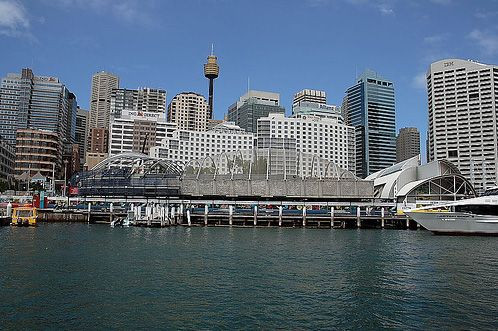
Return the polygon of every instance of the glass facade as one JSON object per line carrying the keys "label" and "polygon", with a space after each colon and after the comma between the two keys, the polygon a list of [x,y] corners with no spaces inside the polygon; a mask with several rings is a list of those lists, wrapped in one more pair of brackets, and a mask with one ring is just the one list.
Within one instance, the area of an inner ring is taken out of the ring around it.
{"label": "glass facade", "polygon": [[355,127],[356,145],[356,176],[364,178],[368,175],[386,168],[396,163],[396,140],[395,117],[395,96],[393,83],[380,77],[375,72],[367,71],[358,78],[357,83],[346,91],[346,95],[343,112],[344,110],[347,124]]}
{"label": "glass facade", "polygon": [[271,113],[278,113],[285,114],[285,109],[278,105],[262,103],[256,98],[248,98],[239,108],[237,104],[235,104],[229,109],[228,114],[228,121],[233,122],[238,126],[248,132],[256,133],[257,129],[257,122],[259,118],[267,117]]}

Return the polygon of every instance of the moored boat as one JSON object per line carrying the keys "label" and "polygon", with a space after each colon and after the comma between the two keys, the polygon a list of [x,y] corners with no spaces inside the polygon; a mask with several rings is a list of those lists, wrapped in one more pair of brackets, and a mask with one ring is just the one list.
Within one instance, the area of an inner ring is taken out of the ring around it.
{"label": "moored boat", "polygon": [[19,207],[13,209],[11,224],[11,225],[18,226],[36,226],[37,222],[37,212],[36,208],[32,207]]}
{"label": "moored boat", "polygon": [[460,200],[444,204],[408,210],[406,214],[422,226],[436,234],[489,235],[498,235],[498,195],[492,195],[488,196],[483,196],[475,198]]}

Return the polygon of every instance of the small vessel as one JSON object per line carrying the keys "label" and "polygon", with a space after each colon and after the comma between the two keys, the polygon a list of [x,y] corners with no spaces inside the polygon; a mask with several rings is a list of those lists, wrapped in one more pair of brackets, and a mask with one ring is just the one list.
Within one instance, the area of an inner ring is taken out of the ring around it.
{"label": "small vessel", "polygon": [[36,208],[32,207],[20,207],[16,208],[13,208],[12,216],[11,225],[18,226],[36,226],[37,222],[37,212]]}
{"label": "small vessel", "polygon": [[406,211],[406,214],[422,226],[436,234],[473,235],[498,235],[498,195],[493,191],[489,191],[494,195],[485,195],[475,198],[460,200],[444,204],[413,209]]}

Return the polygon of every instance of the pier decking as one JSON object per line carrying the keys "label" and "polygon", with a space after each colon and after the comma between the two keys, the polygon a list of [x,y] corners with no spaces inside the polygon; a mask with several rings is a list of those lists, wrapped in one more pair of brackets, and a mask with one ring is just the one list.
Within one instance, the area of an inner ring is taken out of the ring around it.
{"label": "pier decking", "polygon": [[116,226],[126,224],[135,226],[156,227],[179,226],[227,226],[250,227],[296,227],[345,229],[358,228],[368,228],[417,229],[417,224],[404,215],[390,215],[382,209],[373,212],[368,209],[363,210],[359,207],[355,207],[355,214],[349,213],[333,208],[307,209],[306,207],[299,209],[291,209],[280,206],[269,208],[262,208],[256,205],[246,208],[237,208],[233,205],[214,208],[205,204],[204,208],[197,206],[174,206],[154,204],[133,206],[128,210],[62,210],[58,211],[48,210],[39,210],[39,218],[41,222],[84,222],[92,224],[111,224]]}

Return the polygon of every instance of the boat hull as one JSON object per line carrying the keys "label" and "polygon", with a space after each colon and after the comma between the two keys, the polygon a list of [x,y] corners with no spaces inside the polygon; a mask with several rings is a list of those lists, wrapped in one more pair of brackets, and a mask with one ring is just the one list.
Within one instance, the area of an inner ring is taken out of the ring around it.
{"label": "boat hull", "polygon": [[411,212],[406,212],[406,214],[422,226],[436,234],[467,235],[498,235],[498,216],[490,216],[474,215],[465,213],[447,212],[431,212],[413,211]]}

